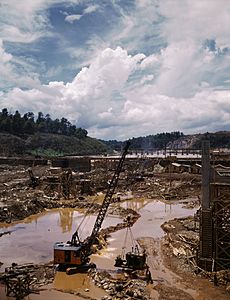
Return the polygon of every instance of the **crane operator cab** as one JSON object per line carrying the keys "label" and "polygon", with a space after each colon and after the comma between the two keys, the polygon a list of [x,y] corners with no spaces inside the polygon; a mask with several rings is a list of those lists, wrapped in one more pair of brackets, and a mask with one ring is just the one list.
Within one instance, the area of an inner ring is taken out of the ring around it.
{"label": "crane operator cab", "polygon": [[80,265],[84,263],[85,263],[82,256],[82,246],[79,245],[79,246],[72,245],[71,243],[56,242],[54,245],[54,264],[58,264],[75,265]]}
{"label": "crane operator cab", "polygon": [[86,241],[82,242],[81,242],[79,237],[78,235],[78,231],[76,231],[72,236],[72,237],[71,241],[67,241],[66,243],[62,242],[56,242],[54,245],[54,264],[58,264],[63,266],[67,265],[65,266],[71,265],[80,266],[89,262],[89,258],[86,254]]}

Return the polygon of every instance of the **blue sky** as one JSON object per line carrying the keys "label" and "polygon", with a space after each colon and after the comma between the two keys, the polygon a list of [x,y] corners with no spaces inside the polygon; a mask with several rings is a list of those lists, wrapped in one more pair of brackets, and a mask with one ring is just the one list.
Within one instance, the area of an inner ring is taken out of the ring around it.
{"label": "blue sky", "polygon": [[167,131],[179,130],[189,134],[209,131],[230,130],[230,4],[229,0],[103,0],[99,1],[81,0],[0,0],[0,103],[2,108],[6,107],[12,112],[19,110],[22,114],[29,111],[49,113],[53,118],[64,116],[79,127],[87,128],[90,136],[105,139],[124,139]]}

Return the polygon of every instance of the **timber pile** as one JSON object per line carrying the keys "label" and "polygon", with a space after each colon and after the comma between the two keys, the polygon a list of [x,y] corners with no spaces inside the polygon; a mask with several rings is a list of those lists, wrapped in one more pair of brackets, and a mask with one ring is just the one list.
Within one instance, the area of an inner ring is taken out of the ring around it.
{"label": "timber pile", "polygon": [[27,295],[31,293],[39,293],[39,288],[44,285],[52,282],[54,277],[54,273],[53,264],[37,265],[32,264],[28,264],[18,265],[13,262],[11,267],[6,268],[4,273],[0,273],[0,280],[5,284],[6,288],[6,292],[7,296],[14,297],[17,299],[23,299]]}

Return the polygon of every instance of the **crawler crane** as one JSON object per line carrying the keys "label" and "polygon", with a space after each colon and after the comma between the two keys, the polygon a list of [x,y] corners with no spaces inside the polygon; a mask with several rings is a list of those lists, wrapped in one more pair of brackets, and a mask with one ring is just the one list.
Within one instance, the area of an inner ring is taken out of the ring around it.
{"label": "crawler crane", "polygon": [[71,240],[66,243],[60,242],[56,242],[54,246],[54,264],[57,264],[62,267],[67,267],[71,266],[76,267],[80,269],[86,267],[90,260],[89,258],[92,253],[92,247],[94,242],[101,227],[116,187],[118,182],[119,177],[125,158],[126,154],[128,153],[128,149],[131,143],[128,141],[125,146],[123,152],[116,169],[111,181],[110,182],[101,207],[96,219],[91,235],[81,242],[79,238],[78,231],[73,234]]}

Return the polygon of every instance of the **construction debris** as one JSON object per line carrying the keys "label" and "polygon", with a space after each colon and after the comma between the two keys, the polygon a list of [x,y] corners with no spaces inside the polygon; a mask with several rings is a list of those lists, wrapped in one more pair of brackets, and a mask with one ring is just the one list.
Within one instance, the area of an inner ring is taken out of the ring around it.
{"label": "construction debris", "polygon": [[[34,180],[30,176],[27,167],[18,165],[0,165],[0,222],[8,223],[21,220],[33,214],[40,213],[47,209],[69,207],[79,209],[90,209],[90,213],[96,213],[101,207],[101,199],[108,186],[108,181],[113,173],[114,165],[112,161],[106,164],[102,161],[95,161],[88,172],[82,173],[64,168],[47,165],[35,166],[30,166]],[[116,225],[101,230],[97,240],[96,251],[106,246],[108,236],[114,232],[127,227],[125,220],[127,214],[131,216],[131,226],[137,221],[140,215],[132,209],[126,209],[122,207],[122,201],[129,201],[133,198],[146,199],[150,201],[155,198],[169,204],[180,203],[188,208],[199,207],[201,195],[201,178],[199,174],[179,173],[165,173],[164,165],[157,162],[147,162],[141,172],[134,171],[133,163],[128,162],[121,175],[121,179],[118,185],[118,192],[111,201],[117,205],[109,209],[109,213],[123,217],[124,221]],[[196,219],[191,217],[175,219],[163,224],[162,227],[166,233],[162,246],[166,264],[175,272],[179,271],[197,273],[230,292],[228,270],[210,273],[199,269],[196,264],[196,256],[199,234]],[[121,281],[112,277],[107,273],[92,270],[90,274],[96,285],[102,288],[107,292],[109,296],[104,296],[103,300],[124,299],[151,299],[148,292],[146,280],[133,279],[126,273],[125,278]],[[13,267],[17,284],[9,284],[8,289],[12,296],[12,290],[17,290],[16,286],[23,286],[23,290],[38,292],[41,286],[52,282],[54,274],[52,265],[28,265],[23,267],[21,266]],[[165,299],[170,299],[171,289],[163,283],[158,283],[158,291],[165,290]],[[181,291],[176,291],[180,297],[174,299],[186,299]],[[0,236],[10,234],[10,231],[0,232]],[[16,269],[19,269],[26,274],[16,274]],[[159,251],[155,247],[152,251]]]}
{"label": "construction debris", "polygon": [[91,269],[93,270],[90,270],[89,274],[93,280],[96,286],[103,288],[109,295],[110,296],[105,296],[100,300],[106,300],[125,299],[129,300],[133,299],[137,299],[150,300],[151,298],[147,290],[146,289],[147,284],[145,281],[137,279],[125,279],[121,280],[113,279],[110,274],[106,272],[102,272],[100,273],[95,270],[96,269]]}
{"label": "construction debris", "polygon": [[196,253],[198,248],[199,238],[199,233],[195,225],[195,220],[191,217],[186,218],[174,219],[161,225],[167,234],[164,239],[163,246],[164,252],[167,257],[172,259],[172,255],[176,257],[176,260],[170,259],[170,264],[177,270],[184,271],[188,271],[208,279],[214,283],[215,285],[222,286],[228,291],[230,292],[230,270],[223,270],[216,272],[208,272],[202,269],[197,265],[196,258]]}
{"label": "construction debris", "polygon": [[4,282],[6,286],[6,296],[13,297],[17,299],[22,299],[31,293],[39,293],[39,288],[44,285],[48,284],[52,282],[54,277],[54,273],[53,264],[39,265],[30,264],[18,265],[13,262],[11,267],[6,268],[4,273],[0,273],[0,281]]}

